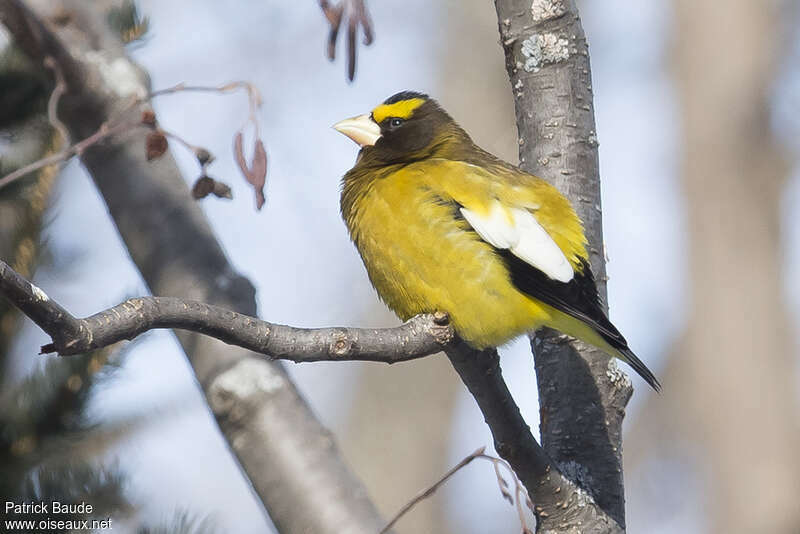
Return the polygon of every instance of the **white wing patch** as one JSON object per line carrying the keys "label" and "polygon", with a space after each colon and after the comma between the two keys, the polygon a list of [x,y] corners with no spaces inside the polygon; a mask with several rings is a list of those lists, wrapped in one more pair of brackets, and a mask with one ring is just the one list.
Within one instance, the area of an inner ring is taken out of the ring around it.
{"label": "white wing patch", "polygon": [[516,256],[546,274],[549,278],[563,282],[568,282],[574,277],[574,270],[564,254],[555,242],[538,222],[533,214],[526,209],[512,208],[507,211],[496,201],[491,205],[488,215],[482,216],[464,207],[459,209],[467,221],[483,239],[496,248],[507,249]]}

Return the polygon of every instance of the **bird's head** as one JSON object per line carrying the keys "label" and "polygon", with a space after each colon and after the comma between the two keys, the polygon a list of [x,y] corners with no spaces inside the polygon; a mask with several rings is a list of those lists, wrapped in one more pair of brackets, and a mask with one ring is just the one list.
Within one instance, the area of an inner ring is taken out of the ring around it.
{"label": "bird's head", "polygon": [[445,145],[468,137],[454,121],[438,104],[435,100],[424,94],[411,91],[403,91],[392,96],[368,113],[344,120],[332,126],[338,131],[353,140],[372,158],[387,163],[432,156],[437,149]]}

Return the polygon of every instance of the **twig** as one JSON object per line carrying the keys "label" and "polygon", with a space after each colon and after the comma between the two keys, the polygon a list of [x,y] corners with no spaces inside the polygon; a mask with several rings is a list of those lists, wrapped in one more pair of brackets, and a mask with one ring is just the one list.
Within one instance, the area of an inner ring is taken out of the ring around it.
{"label": "twig", "polygon": [[[261,94],[252,83],[245,81],[236,81],[217,86],[194,86],[180,83],[168,88],[150,92],[143,97],[134,98],[115,114],[117,119],[108,118],[99,129],[104,134],[97,137],[91,136],[77,145],[70,147],[69,132],[57,115],[58,102],[70,85],[76,86],[81,83],[75,80],[75,73],[80,70],[70,63],[71,58],[63,52],[56,39],[24,5],[15,0],[13,6],[0,7],[0,16],[8,25],[36,28],[36,35],[32,46],[38,50],[39,45],[44,45],[44,64],[55,72],[56,84],[48,103],[48,116],[51,123],[61,136],[64,149],[49,158],[33,162],[0,178],[0,189],[44,166],[61,163],[109,135],[107,131],[117,131],[117,124],[131,124],[130,128],[137,126],[140,122],[130,123],[125,117],[136,107],[152,101],[155,97],[184,92],[212,92],[223,94],[244,88],[248,96],[249,111],[247,119],[236,135],[237,149],[235,157],[244,177],[254,187],[257,208],[261,209],[265,202],[264,188],[267,174],[267,156],[260,134],[258,112],[262,104]],[[213,158],[201,157],[210,151],[193,145],[176,134],[156,128],[157,122],[150,111],[152,120],[143,122],[155,131],[146,139],[146,150],[148,160],[160,157],[167,149],[166,135],[172,137],[191,150],[197,158],[201,167],[200,180],[207,176],[207,167]],[[251,124],[254,134],[252,163],[248,165],[243,156],[242,139],[244,130]],[[369,22],[362,0],[356,0],[362,2],[362,6],[354,8],[356,19]],[[222,184],[217,196],[231,198],[230,186]],[[70,64],[71,69],[63,69],[60,60]],[[65,70],[70,74],[69,84],[64,76]],[[194,194],[196,200],[207,195]]]}
{"label": "twig", "polygon": [[75,155],[79,155],[89,147],[111,136],[131,129],[139,125],[139,122],[128,121],[125,121],[112,125],[105,123],[92,135],[77,143],[57,153],[33,162],[10,173],[0,179],[0,189],[6,186],[30,173],[47,166],[60,163]]}
{"label": "twig", "polygon": [[[485,453],[485,446],[478,449],[463,459],[433,484],[416,495],[398,511],[378,534],[385,534],[406,514],[421,501],[431,496],[456,473],[476,459],[484,459],[489,461],[493,464],[499,487],[504,498],[514,506],[515,502],[521,525],[523,534],[532,534],[532,530],[528,526],[521,504],[524,498],[525,503],[532,509],[526,490],[508,463],[502,459]],[[511,474],[515,483],[515,500],[507,490],[508,484],[502,476],[499,469],[500,465],[506,468]]]}
{"label": "twig", "polygon": [[148,96],[145,100],[149,101],[157,97],[167,95],[184,92],[206,92],[224,94],[240,89],[244,89],[248,95],[249,113],[248,118],[241,129],[244,129],[249,123],[253,126],[256,138],[260,138],[260,129],[257,114],[263,103],[263,101],[259,91],[253,84],[247,81],[235,81],[216,86],[187,85],[182,82],[171,87],[150,92]]}
{"label": "twig", "polygon": [[[527,491],[508,462],[501,458],[485,454],[482,454],[478,457],[488,460],[493,464],[495,473],[502,496],[516,507],[523,534],[533,534],[533,531],[528,527],[523,506],[523,502],[531,511],[535,513]],[[515,490],[515,498],[512,497],[508,491],[508,484],[502,476],[500,472],[500,466],[504,467],[511,475],[514,482]]]}
{"label": "twig", "polygon": [[80,338],[83,333],[80,321],[75,318],[57,303],[49,299],[43,291],[25,279],[0,259],[0,292],[23,313],[40,326],[57,342],[56,338],[60,340]]}
{"label": "twig", "polygon": [[[0,178],[0,189],[29,174],[46,166],[60,163],[76,155],[80,156],[87,148],[109,137],[132,129],[141,125],[141,121],[127,118],[106,121],[94,134],[71,146],[66,147],[58,153],[33,162],[14,171]],[[121,110],[118,115],[125,115],[133,109],[157,97],[182,92],[216,92],[222,94],[242,88],[248,92],[249,114],[245,125],[252,124],[257,137],[259,133],[257,113],[261,103],[261,97],[254,85],[245,81],[237,81],[218,86],[188,86],[182,83],[171,87],[149,93],[147,96],[135,99]],[[57,105],[66,88],[55,60],[46,61],[46,65],[49,62],[56,73],[57,82],[48,102],[48,118],[68,145],[69,141],[68,130],[57,116]],[[193,151],[197,148],[175,135],[171,134]]]}
{"label": "twig", "polygon": [[463,459],[456,465],[445,473],[442,477],[433,484],[416,495],[397,512],[382,529],[378,534],[385,534],[409,511],[417,504],[431,495],[457,472],[475,459],[480,457],[484,454],[485,446],[478,449]]}
{"label": "twig", "polygon": [[132,339],[149,330],[163,328],[182,329],[202,333],[275,359],[282,359],[297,362],[358,360],[394,363],[423,357],[439,352],[453,340],[453,331],[445,314],[430,314],[416,316],[399,327],[378,329],[338,328],[305,329],[270,323],[214,305],[172,297],[148,297],[134,298],[84,319],[77,319],[0,259],[0,292],[30,318],[52,338],[52,343],[42,347],[42,353],[56,352],[63,356],[73,355],[104,347],[125,339]]}
{"label": "twig", "polygon": [[158,127],[155,131],[167,137],[176,141],[194,154],[197,155],[200,151],[205,150],[204,148],[196,145],[194,145],[176,133],[167,130],[162,127]]}

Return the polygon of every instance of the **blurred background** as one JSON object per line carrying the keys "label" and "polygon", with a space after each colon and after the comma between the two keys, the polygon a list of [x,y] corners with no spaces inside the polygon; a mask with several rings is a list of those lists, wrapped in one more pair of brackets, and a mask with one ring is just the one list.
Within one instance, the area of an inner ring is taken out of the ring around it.
{"label": "blurred background", "polygon": [[[796,2],[606,0],[578,2],[590,46],[600,158],[611,317],[635,350],[661,378],[665,393],[656,395],[637,377],[625,424],[624,457],[629,531],[659,533],[748,532],[800,532],[798,436],[798,332],[800,321],[800,9]],[[338,120],[367,111],[393,93],[411,88],[434,95],[481,146],[512,163],[518,159],[513,109],[493,3],[488,0],[369,1],[377,39],[370,47],[359,46],[356,81],[347,83],[342,50],[333,64],[323,58],[328,25],[316,2],[185,0],[138,0],[138,10],[149,19],[148,32],[128,49],[158,89],[182,82],[204,86],[249,79],[265,97],[259,120],[270,161],[266,205],[260,213],[230,154],[231,138],[249,112],[243,95],[177,94],[154,101],[161,125],[218,155],[209,172],[233,186],[234,200],[205,199],[202,204],[233,265],[256,285],[261,318],[295,326],[390,326],[399,322],[377,299],[338,213],[339,179],[354,162],[357,147],[329,127]],[[124,510],[128,525],[192,525],[220,532],[256,533],[272,528],[227,449],[172,332],[154,331],[114,354],[92,354],[99,367],[110,357],[114,368],[97,378],[35,355],[48,338],[29,321],[16,320],[6,306],[0,309],[0,357],[4,411],[25,420],[36,391],[46,390],[53,374],[83,377],[74,387],[74,411],[58,422],[83,464],[55,474],[53,484],[85,477],[107,498],[110,510]],[[478,410],[444,357],[432,357],[396,366],[354,363],[288,365],[288,369],[386,518],[471,451],[492,441]],[[92,182],[76,160],[61,171],[0,192],[0,258],[27,269],[38,285],[75,315],[88,315],[146,291]],[[518,533],[517,514],[501,497],[490,464],[471,464],[398,524],[398,533]],[[538,420],[536,385],[528,340],[521,340],[501,350],[504,376],[535,432]],[[6,110],[0,137],[3,173],[41,148],[16,142],[37,125]],[[198,175],[194,155],[173,143],[173,152],[190,184]],[[3,479],[23,476],[7,464]],[[17,63],[6,53],[0,70]]]}

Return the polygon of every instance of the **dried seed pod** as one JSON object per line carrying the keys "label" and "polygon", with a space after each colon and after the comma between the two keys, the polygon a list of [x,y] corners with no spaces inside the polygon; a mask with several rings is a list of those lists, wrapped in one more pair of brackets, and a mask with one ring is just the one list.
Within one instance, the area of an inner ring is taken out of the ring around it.
{"label": "dried seed pod", "polygon": [[195,155],[198,161],[201,166],[205,166],[209,164],[214,161],[214,157],[209,151],[204,148],[196,148],[195,151]]}
{"label": "dried seed pod", "polygon": [[141,123],[149,127],[155,127],[157,123],[156,116],[153,110],[148,109],[143,111],[141,117]]}
{"label": "dried seed pod", "polygon": [[256,199],[256,206],[259,211],[265,203],[264,187],[266,182],[267,164],[267,155],[263,143],[260,139],[256,139],[254,143],[254,149],[252,163],[248,165],[243,149],[243,136],[241,130],[234,138],[234,154],[237,164],[246,180],[253,186]]}
{"label": "dried seed pod", "polygon": [[161,131],[153,131],[148,134],[146,138],[146,159],[149,161],[161,157],[166,151],[168,147],[168,142],[166,137]]}
{"label": "dried seed pod", "polygon": [[192,195],[194,199],[200,199],[204,198],[214,191],[214,179],[204,175],[199,177],[193,186],[192,191]]}
{"label": "dried seed pod", "polygon": [[195,183],[192,189],[192,197],[199,200],[206,197],[210,194],[212,194],[219,198],[232,199],[232,191],[230,187],[223,182],[218,181],[206,175],[202,175]]}
{"label": "dried seed pod", "polygon": [[222,182],[215,180],[213,189],[212,193],[216,196],[220,198],[224,198],[229,200],[233,198],[231,188],[226,184]]}

